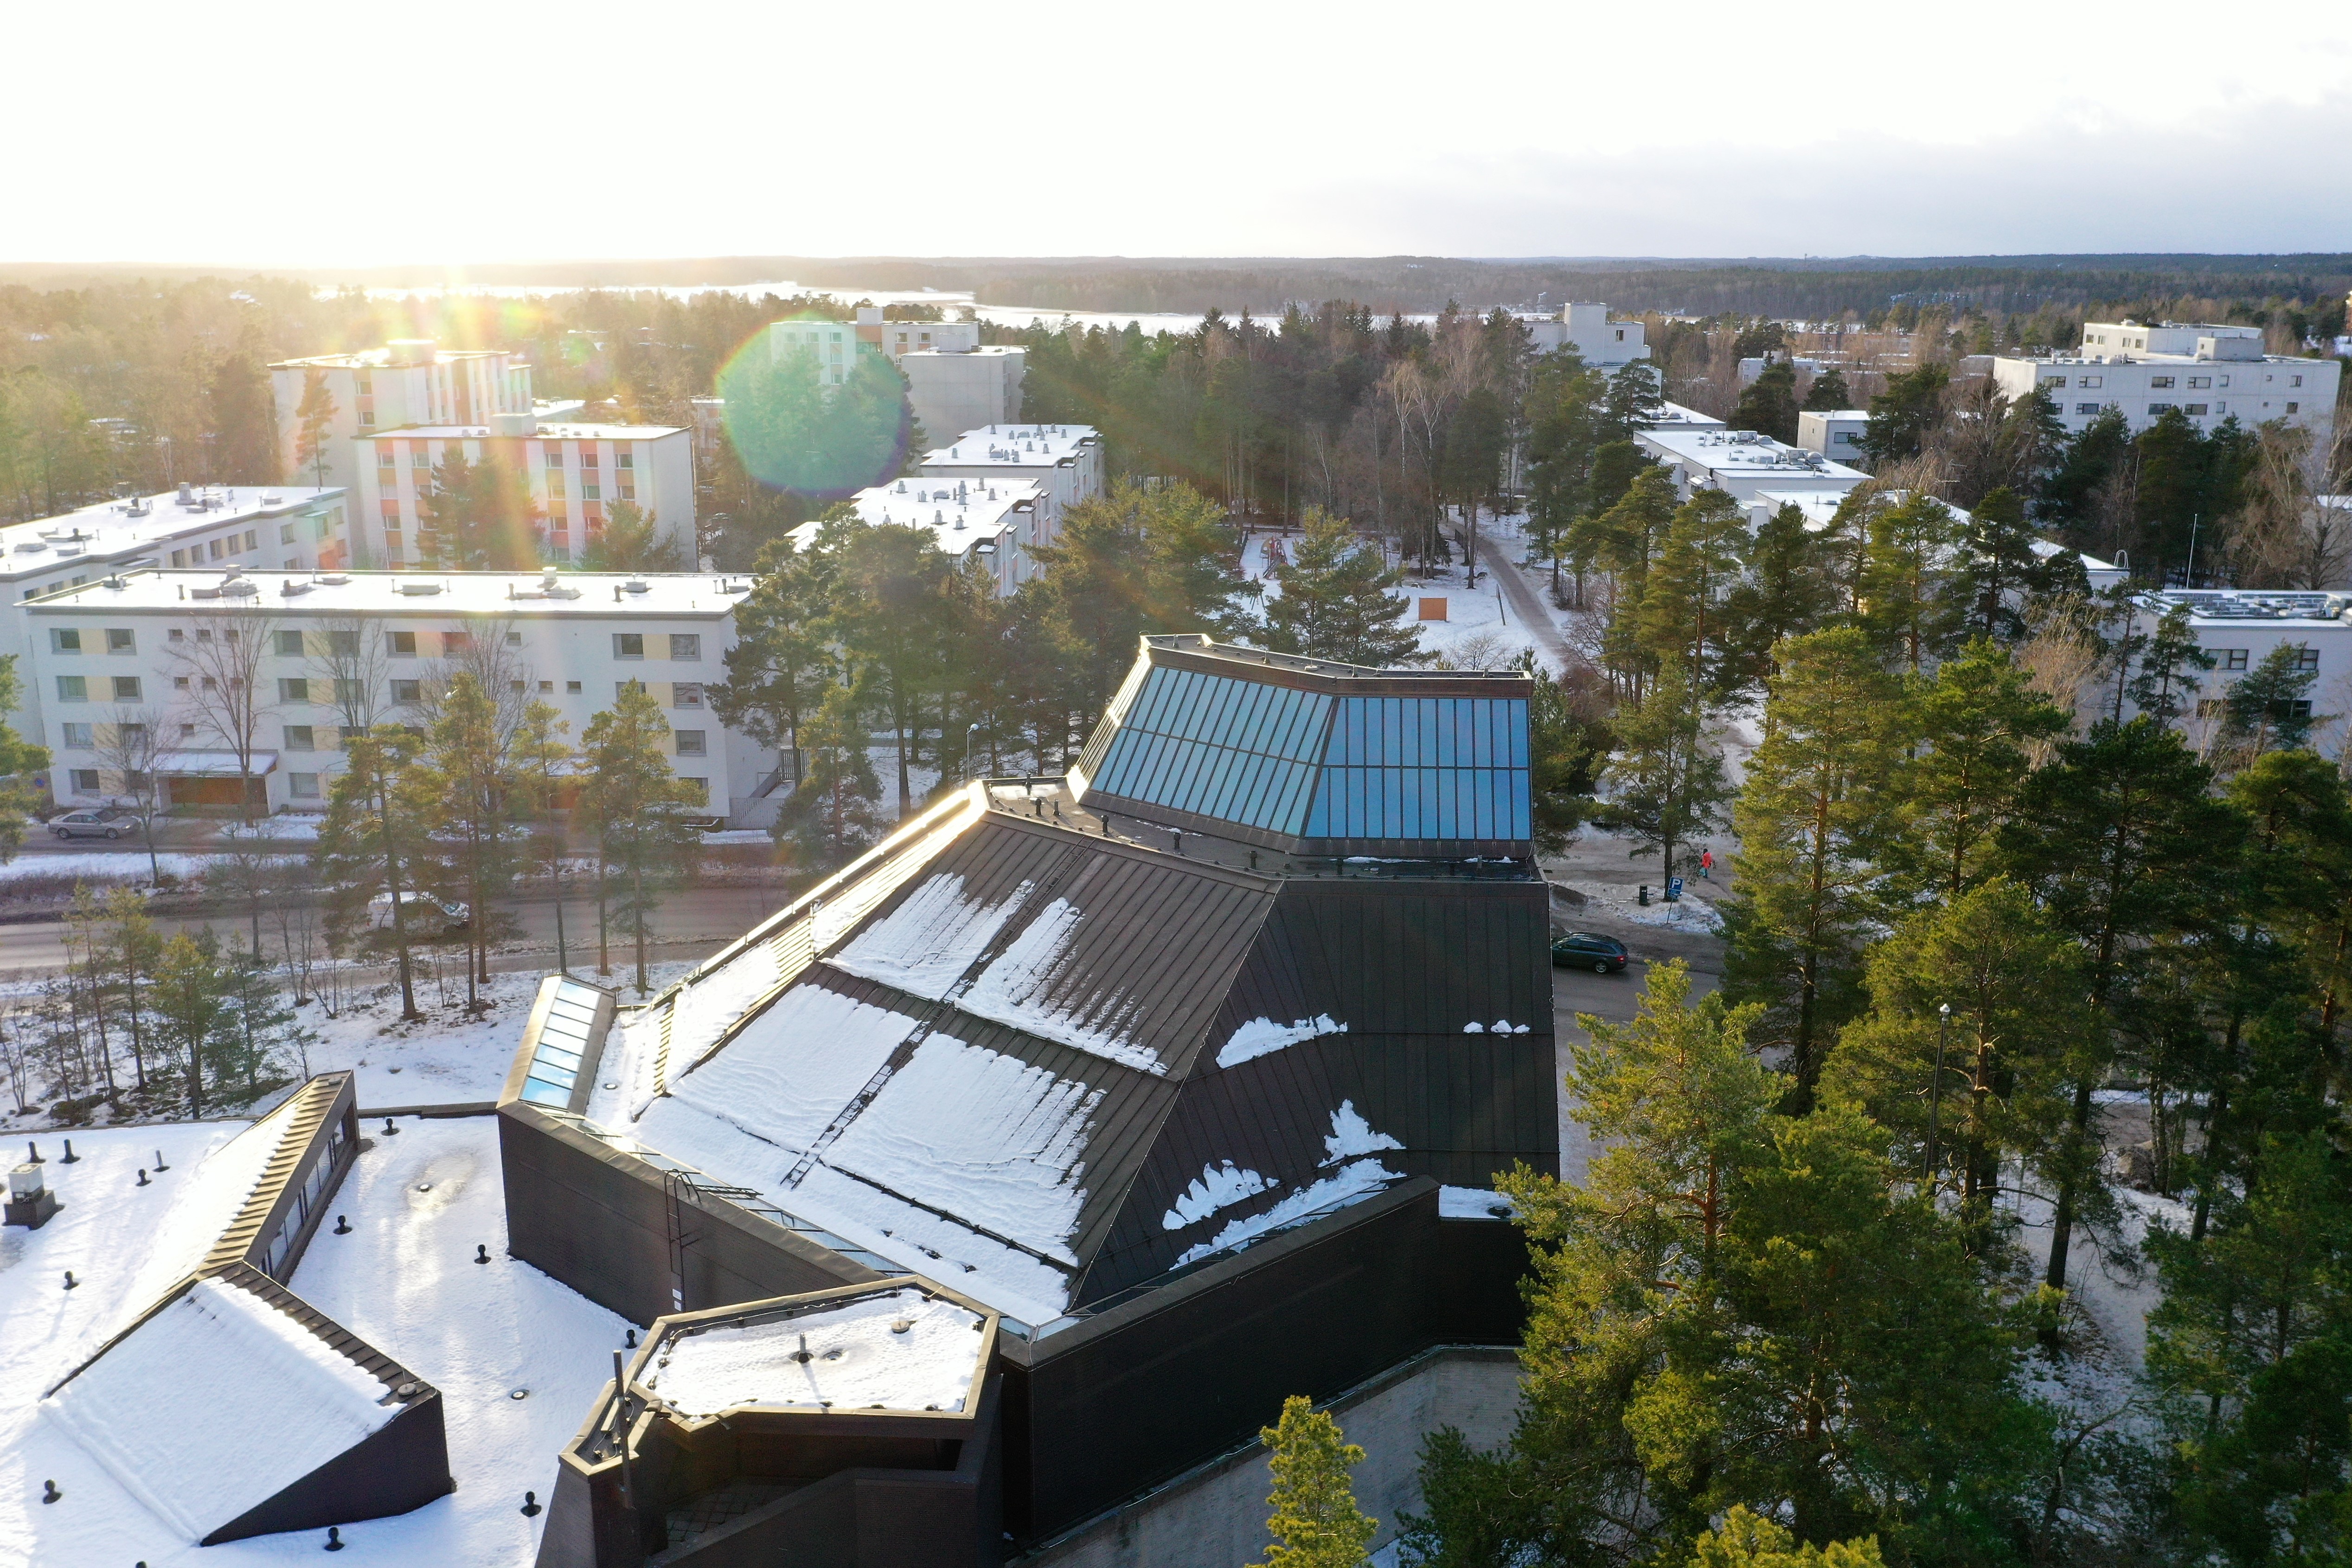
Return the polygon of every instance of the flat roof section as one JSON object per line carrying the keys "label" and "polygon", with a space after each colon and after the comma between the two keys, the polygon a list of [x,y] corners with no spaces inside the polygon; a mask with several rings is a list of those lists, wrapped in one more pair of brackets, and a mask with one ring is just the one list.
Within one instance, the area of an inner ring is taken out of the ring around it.
{"label": "flat roof section", "polygon": [[1754,432],[1722,430],[1684,430],[1652,427],[1639,433],[1640,440],[1674,457],[1712,472],[1745,476],[1780,476],[1860,482],[1869,477],[1866,474],[1806,450],[1784,445],[1771,438]]}
{"label": "flat roof section", "polygon": [[32,612],[71,615],[121,611],[193,614],[211,610],[255,610],[278,618],[392,615],[606,619],[616,614],[664,617],[725,616],[753,584],[749,574],[537,572],[330,571],[317,572],[196,570],[151,568],[108,577],[45,595],[23,607]]}
{"label": "flat roof section", "polygon": [[458,440],[649,440],[686,433],[687,427],[601,423],[572,423],[551,424],[543,423],[529,434],[503,435],[488,426],[458,425],[414,425],[362,432],[355,438],[362,441],[394,439]]}
{"label": "flat roof section", "polygon": [[667,1328],[649,1351],[634,1380],[683,1416],[711,1417],[742,1408],[965,1414],[976,1402],[978,1383],[988,1363],[990,1316],[909,1282],[879,1291],[861,1291],[748,1312],[738,1307]]}
{"label": "flat roof section", "polygon": [[949,444],[925,454],[925,465],[1034,467],[1055,465],[1088,444],[1100,443],[1097,430],[1081,424],[992,424],[963,432]]}
{"label": "flat roof section", "polygon": [[346,495],[342,487],[288,486],[192,488],[187,503],[175,492],[98,503],[49,517],[0,527],[0,580],[16,579],[83,559],[97,562],[112,560],[198,533],[245,521],[301,516]]}

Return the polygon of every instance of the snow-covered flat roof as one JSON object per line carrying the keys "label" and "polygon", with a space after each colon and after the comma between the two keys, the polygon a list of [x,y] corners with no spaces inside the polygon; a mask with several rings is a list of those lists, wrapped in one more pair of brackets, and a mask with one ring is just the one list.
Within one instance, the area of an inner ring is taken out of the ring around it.
{"label": "snow-covered flat roof", "polygon": [[738,1407],[963,1413],[987,1343],[982,1314],[909,1285],[871,1294],[809,1303],[809,1307],[749,1322],[731,1316],[666,1330],[636,1380],[682,1416],[707,1418]]}
{"label": "snow-covered flat roof", "polygon": [[[982,541],[992,541],[1020,528],[1023,508],[1034,508],[1045,491],[1036,481],[1008,479],[954,479],[919,476],[857,492],[852,501],[866,523],[929,528],[942,551],[958,557]],[[792,531],[798,545],[805,549],[819,528],[812,522]]]}
{"label": "snow-covered flat roof", "polygon": [[1643,424],[1643,428],[1654,430],[1675,428],[1706,429],[1722,429],[1725,423],[1723,420],[1681,404],[1662,401],[1656,407],[1656,411]]}
{"label": "snow-covered flat roof", "polygon": [[605,441],[650,440],[686,433],[686,427],[586,423],[541,423],[530,435],[507,435],[497,434],[491,427],[479,425],[412,425],[360,433],[360,440],[400,439],[545,440],[588,440]]}
{"label": "snow-covered flat roof", "polygon": [[1790,478],[1860,482],[1869,476],[1802,449],[1788,446],[1758,433],[1746,431],[1652,428],[1640,432],[1641,442],[1690,465],[1720,474],[1786,476]]}
{"label": "snow-covered flat roof", "polygon": [[192,488],[190,503],[183,504],[177,492],[94,504],[54,517],[0,527],[0,580],[16,579],[82,560],[106,562],[142,553],[171,541],[244,521],[302,515],[345,496],[342,487],[291,486]]}
{"label": "snow-covered flat roof", "polygon": [[[698,573],[283,571],[224,572],[147,568],[50,593],[23,606],[28,612],[67,615],[124,612],[185,614],[206,609],[247,608],[282,618],[368,615],[566,617],[571,618],[721,616],[730,613],[752,583],[750,576]],[[257,591],[241,595],[221,591],[226,583],[249,583]]]}
{"label": "snow-covered flat roof", "polygon": [[2144,596],[2140,602],[2159,615],[2176,605],[2189,609],[2192,626],[2221,626],[2234,624],[2281,624],[2309,630],[2326,629],[2341,631],[2352,628],[2342,618],[2352,607],[2352,591],[2272,591],[2209,590],[2170,590]]}
{"label": "snow-covered flat roof", "polygon": [[950,465],[958,466],[994,465],[1009,467],[1051,466],[1076,454],[1083,445],[1099,439],[1094,427],[1071,424],[992,424],[963,432],[948,444],[925,455],[924,465]]}

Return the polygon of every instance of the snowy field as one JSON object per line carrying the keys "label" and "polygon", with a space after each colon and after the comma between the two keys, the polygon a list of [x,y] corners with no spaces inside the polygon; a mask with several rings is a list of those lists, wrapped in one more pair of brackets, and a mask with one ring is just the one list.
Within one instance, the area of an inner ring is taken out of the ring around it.
{"label": "snowy field", "polygon": [[[310,1049],[310,1071],[352,1070],[358,1077],[358,1101],[362,1107],[444,1104],[494,1100],[503,1086],[539,985],[550,968],[496,974],[482,992],[491,1009],[476,1017],[467,1015],[464,974],[417,984],[417,1004],[428,1016],[423,1022],[402,1024],[396,988],[378,988],[331,1019],[317,1003],[299,1009],[304,1022],[325,1038]],[[617,950],[612,977],[594,974],[592,943],[576,950],[572,972],[583,980],[617,989],[624,1006],[636,1004],[633,967]],[[653,995],[691,969],[694,962],[676,961],[648,966]],[[583,950],[590,961],[577,961]]]}
{"label": "snowy field", "polygon": [[[1465,583],[1463,566],[1457,561],[1447,570],[1425,580],[1410,570],[1397,592],[1406,604],[1408,617],[1418,616],[1422,600],[1443,600],[1446,608],[1444,621],[1408,621],[1418,628],[1423,649],[1462,668],[1508,668],[1522,651],[1534,643],[1516,612],[1509,609],[1491,572],[1482,570],[1480,584],[1473,590]],[[1268,544],[1277,542],[1286,550],[1295,549],[1302,536],[1253,533],[1244,551],[1243,572],[1249,580],[1261,582],[1268,597],[1278,597],[1277,585],[1268,577]],[[1511,558],[1517,559],[1516,537],[1507,533],[1498,537],[1510,540]]]}
{"label": "snowy field", "polygon": [[[493,1117],[444,1121],[404,1120],[392,1138],[378,1128],[329,1207],[351,1218],[350,1235],[321,1228],[290,1284],[295,1292],[433,1384],[442,1395],[456,1492],[404,1516],[343,1527],[349,1563],[443,1564],[503,1568],[532,1560],[541,1522],[519,1512],[526,1489],[546,1502],[553,1489],[555,1452],[584,1418],[628,1324],[505,1253],[504,1206]],[[272,1536],[202,1549],[183,1541],[126,1494],[37,1403],[43,1393],[160,1292],[147,1251],[158,1232],[218,1233],[224,1194],[200,1195],[205,1156],[242,1130],[243,1123],[204,1123],[76,1133],[77,1165],[58,1164],[63,1144],[43,1138],[48,1180],[65,1207],[43,1229],[0,1231],[0,1564],[177,1564],[219,1568],[316,1560],[323,1531]],[[161,1145],[172,1168],[142,1189],[135,1178]],[[38,1501],[48,1479],[64,1493],[54,1506]],[[472,1261],[484,1243],[493,1262]],[[68,1268],[81,1283],[62,1289]]]}

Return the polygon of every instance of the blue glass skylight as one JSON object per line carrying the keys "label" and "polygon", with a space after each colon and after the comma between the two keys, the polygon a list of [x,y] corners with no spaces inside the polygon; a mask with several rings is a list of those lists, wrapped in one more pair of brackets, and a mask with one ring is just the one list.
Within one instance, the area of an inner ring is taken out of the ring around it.
{"label": "blue glass skylight", "polygon": [[1342,697],[1304,837],[1315,839],[1526,840],[1531,833],[1527,701],[1516,699],[1436,697]]}
{"label": "blue glass skylight", "polygon": [[1280,833],[1297,835],[1301,830],[1333,701],[1327,694],[1160,666],[1152,670],[1113,739],[1091,788],[1127,799]]}

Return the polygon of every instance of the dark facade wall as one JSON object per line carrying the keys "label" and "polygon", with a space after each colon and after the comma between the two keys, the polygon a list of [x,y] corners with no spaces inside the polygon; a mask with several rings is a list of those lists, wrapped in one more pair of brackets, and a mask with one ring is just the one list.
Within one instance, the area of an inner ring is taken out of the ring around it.
{"label": "dark facade wall", "polygon": [[382,1428],[333,1460],[204,1538],[204,1545],[289,1531],[305,1531],[404,1513],[455,1490],[449,1474],[442,1405],[437,1390],[416,1400]]}
{"label": "dark facade wall", "polygon": [[669,1201],[660,1171],[527,1107],[511,1103],[499,1112],[501,1163],[509,1222],[509,1250],[595,1301],[643,1325],[662,1314],[857,1283],[882,1277],[721,1202],[704,1207],[682,1202],[677,1212],[685,1242],[684,1301],[674,1303]]}
{"label": "dark facade wall", "polygon": [[1526,1256],[1516,1228],[1491,1221],[1447,1221],[1438,1217],[1436,1184],[1420,1179],[1297,1231],[1273,1239],[1034,1344],[1011,1347],[1029,1362],[1007,1419],[1008,1528],[1024,1542],[1054,1533],[1256,1435],[1291,1394],[1328,1398],[1437,1343],[1515,1343],[1522,1317],[1517,1287]]}

